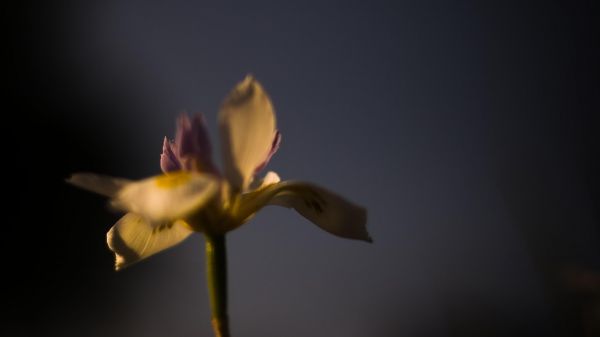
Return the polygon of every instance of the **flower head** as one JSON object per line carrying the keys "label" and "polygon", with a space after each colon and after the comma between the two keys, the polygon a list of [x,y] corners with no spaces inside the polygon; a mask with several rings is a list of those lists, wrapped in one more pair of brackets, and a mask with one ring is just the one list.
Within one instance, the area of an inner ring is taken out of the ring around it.
{"label": "flower head", "polygon": [[371,241],[366,229],[366,210],[323,188],[309,183],[294,181],[281,181],[277,173],[269,172],[261,179],[256,179],[257,173],[265,167],[280,146],[281,134],[277,129],[274,110],[270,99],[261,85],[252,76],[247,76],[225,99],[220,109],[218,119],[224,171],[219,171],[213,162],[211,146],[203,116],[196,115],[190,119],[186,114],[177,119],[177,129],[174,141],[164,138],[160,164],[163,174],[138,181],[132,181],[87,173],[74,174],[68,181],[77,186],[111,198],[111,205],[127,213],[107,233],[108,246],[116,255],[116,269],[120,269],[179,243],[195,231],[210,234],[223,234],[236,228],[248,221],[257,212],[266,205],[274,205],[292,208],[319,227],[335,235],[346,238]]}

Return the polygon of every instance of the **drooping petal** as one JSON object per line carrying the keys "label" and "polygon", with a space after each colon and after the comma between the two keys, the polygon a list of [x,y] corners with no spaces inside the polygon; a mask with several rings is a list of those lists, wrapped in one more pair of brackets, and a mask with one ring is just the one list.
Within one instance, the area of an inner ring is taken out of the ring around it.
{"label": "drooping petal", "polygon": [[182,165],[183,169],[193,171],[209,173],[213,174],[217,173],[216,168],[212,160],[212,149],[204,117],[200,114],[195,115],[191,120],[187,114],[182,114],[177,121],[177,128],[175,142],[177,150],[177,156]]}
{"label": "drooping petal", "polygon": [[109,247],[115,254],[115,269],[119,270],[179,243],[185,239],[193,232],[181,221],[157,224],[152,224],[139,215],[132,213],[128,213],[121,218],[107,233],[107,243]]}
{"label": "drooping petal", "polygon": [[197,210],[214,196],[218,189],[219,183],[213,176],[183,171],[178,171],[168,175],[156,176],[128,184],[118,192],[112,202],[115,207],[134,213],[139,214],[153,222],[168,222],[183,218],[190,213]]}
{"label": "drooping petal", "polygon": [[118,191],[131,182],[130,180],[91,173],[76,173],[66,180],[66,182],[75,186],[109,197],[114,197]]}
{"label": "drooping petal", "polygon": [[165,136],[163,143],[163,147],[161,156],[160,160],[160,164],[161,168],[164,173],[181,170],[182,166],[173,149],[173,145]]}
{"label": "drooping petal", "polygon": [[341,237],[373,242],[366,229],[366,221],[367,213],[365,208],[358,206],[335,194],[321,187],[302,182],[284,181],[252,192],[243,194],[238,208],[234,210],[236,218],[240,221],[248,218],[265,205],[276,205],[295,209],[300,214],[324,230]]}
{"label": "drooping petal", "polygon": [[273,147],[273,142],[276,131],[276,124],[274,111],[270,99],[259,83],[252,76],[248,76],[236,86],[222,104],[218,117],[225,174],[230,183],[235,190],[246,190],[257,167],[261,165],[269,155]]}

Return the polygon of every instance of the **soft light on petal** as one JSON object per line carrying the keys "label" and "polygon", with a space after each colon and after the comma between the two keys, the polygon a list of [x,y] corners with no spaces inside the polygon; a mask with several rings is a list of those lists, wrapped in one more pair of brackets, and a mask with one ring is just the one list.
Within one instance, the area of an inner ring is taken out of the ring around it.
{"label": "soft light on petal", "polygon": [[270,99],[259,83],[252,76],[248,76],[237,85],[225,100],[220,110],[218,119],[220,130],[222,152],[224,164],[225,175],[234,189],[243,191],[247,189],[257,168],[265,162],[271,152],[276,134],[276,124],[274,111]]}
{"label": "soft light on petal", "polygon": [[373,242],[366,229],[366,220],[367,216],[366,209],[352,203],[330,191],[312,184],[300,182],[284,181],[243,195],[238,207],[235,211],[235,215],[239,220],[247,219],[265,205],[275,205],[293,208],[299,213],[318,226],[328,232],[341,237]]}
{"label": "soft light on petal", "polygon": [[111,228],[107,234],[107,243],[109,247],[115,254],[115,269],[119,270],[179,243],[185,239],[193,232],[181,221],[175,222],[151,224],[141,216],[133,213],[129,213],[124,216]]}
{"label": "soft light on petal", "polygon": [[250,187],[251,190],[261,189],[273,184],[280,182],[281,179],[277,173],[273,171],[268,171],[262,179],[258,179],[253,181]]}
{"label": "soft light on petal", "polygon": [[272,156],[276,153],[280,146],[281,140],[281,133],[278,131],[276,131],[273,140],[271,147],[271,149],[264,160],[259,166],[255,168],[254,174],[256,174],[262,170],[269,162]]}
{"label": "soft light on petal", "polygon": [[76,173],[66,180],[69,183],[80,188],[84,189],[109,197],[114,197],[120,189],[121,189],[131,182],[130,180],[91,173]]}
{"label": "soft light on petal", "polygon": [[219,183],[213,176],[183,171],[178,171],[167,175],[157,176],[128,184],[118,192],[113,201],[113,205],[118,208],[141,215],[153,222],[166,222],[176,220],[184,217],[190,213],[197,210],[214,196],[218,189]]}

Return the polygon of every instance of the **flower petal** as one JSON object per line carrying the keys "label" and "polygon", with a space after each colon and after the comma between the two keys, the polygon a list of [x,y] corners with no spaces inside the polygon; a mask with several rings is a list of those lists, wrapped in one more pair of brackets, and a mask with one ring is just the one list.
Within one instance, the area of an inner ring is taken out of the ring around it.
{"label": "flower petal", "polygon": [[279,176],[276,172],[272,171],[268,171],[262,179],[253,180],[250,186],[250,189],[253,190],[261,189],[273,184],[280,182],[281,180]]}
{"label": "flower petal", "polygon": [[119,270],[154,254],[171,247],[179,243],[188,237],[193,232],[181,221],[160,224],[160,225],[150,223],[141,216],[133,213],[129,213],[124,216],[111,228],[107,234],[107,243],[109,247],[115,254],[116,259],[115,264],[116,270]]}
{"label": "flower petal", "polygon": [[224,163],[225,175],[234,189],[239,190],[246,190],[257,168],[263,163],[272,150],[276,124],[274,111],[270,99],[259,83],[252,76],[248,76],[237,85],[225,100],[219,112],[219,122],[222,152]]}
{"label": "flower petal", "polygon": [[262,207],[266,205],[276,205],[295,209],[299,213],[318,226],[328,232],[341,237],[373,242],[366,229],[366,220],[367,214],[366,210],[323,188],[312,184],[302,182],[284,181],[243,195],[238,207],[233,215],[240,220],[249,218]]}
{"label": "flower petal", "polygon": [[76,173],[66,180],[66,182],[80,188],[84,189],[109,197],[114,197],[118,191],[131,182],[130,180],[91,173]]}
{"label": "flower petal", "polygon": [[128,184],[118,192],[112,202],[115,207],[134,213],[139,214],[153,222],[167,222],[183,218],[190,213],[197,210],[214,196],[218,189],[219,183],[213,176],[183,171],[178,171],[167,175],[157,176]]}
{"label": "flower petal", "polygon": [[276,153],[280,146],[281,140],[281,134],[279,131],[275,131],[275,135],[272,142],[271,149],[262,163],[258,165],[255,169],[254,173],[255,175],[263,169],[269,162],[272,156]]}
{"label": "flower petal", "polygon": [[160,164],[161,168],[164,173],[181,170],[182,166],[173,149],[174,144],[172,144],[165,136],[163,143],[163,148],[162,153],[160,159]]}
{"label": "flower petal", "polygon": [[185,170],[195,171],[216,174],[217,172],[216,168],[212,161],[212,149],[204,117],[202,114],[197,114],[190,120],[187,114],[182,114],[177,121],[177,128],[175,142],[177,149],[177,155],[182,165]]}

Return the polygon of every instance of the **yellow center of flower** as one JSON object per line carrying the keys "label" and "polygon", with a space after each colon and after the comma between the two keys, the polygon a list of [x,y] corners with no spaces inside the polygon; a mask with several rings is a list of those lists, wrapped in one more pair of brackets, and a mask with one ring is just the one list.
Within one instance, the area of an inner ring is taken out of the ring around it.
{"label": "yellow center of flower", "polygon": [[157,187],[165,189],[172,189],[176,188],[185,184],[191,180],[191,175],[186,172],[179,172],[175,173],[166,175],[162,175],[155,178],[154,181]]}

